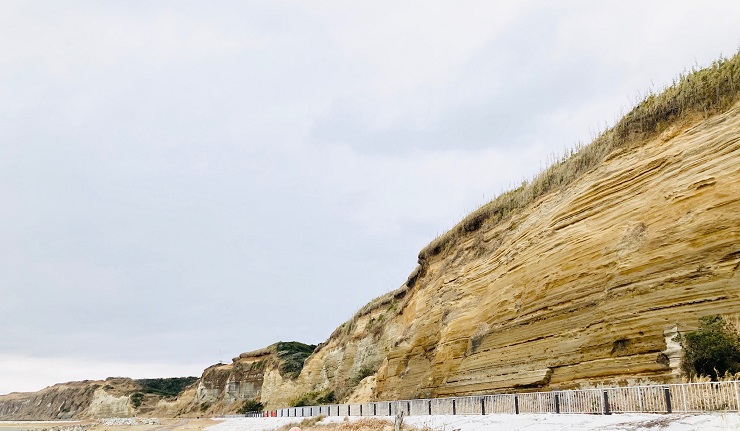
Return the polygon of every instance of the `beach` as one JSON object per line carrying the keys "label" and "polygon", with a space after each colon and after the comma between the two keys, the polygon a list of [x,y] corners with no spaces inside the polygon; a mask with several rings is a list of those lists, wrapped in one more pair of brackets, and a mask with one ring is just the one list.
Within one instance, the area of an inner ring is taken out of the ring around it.
{"label": "beach", "polygon": [[[681,414],[671,415],[649,414],[587,415],[565,415],[549,414],[511,415],[505,414],[480,416],[474,415],[460,415],[410,416],[404,418],[404,430],[444,431],[557,431],[568,430],[591,431],[635,431],[659,429],[665,431],[717,431],[740,430],[740,415],[733,413],[718,413],[709,414]],[[0,421],[0,431],[40,431],[44,430],[63,431],[83,430],[88,431],[268,431],[282,429],[286,430],[293,426],[300,426],[303,431],[323,430],[328,431],[392,431],[394,417],[351,417],[291,418],[161,419],[153,423],[129,425],[112,425],[103,421]]]}

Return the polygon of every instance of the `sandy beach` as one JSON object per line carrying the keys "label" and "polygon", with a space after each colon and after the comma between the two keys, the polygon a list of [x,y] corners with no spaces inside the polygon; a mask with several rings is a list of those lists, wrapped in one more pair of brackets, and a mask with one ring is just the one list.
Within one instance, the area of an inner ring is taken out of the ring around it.
{"label": "sandy beach", "polygon": [[73,430],[76,425],[83,427],[88,431],[201,431],[208,427],[220,423],[220,421],[211,419],[160,419],[158,424],[126,425],[106,425],[95,420],[75,421],[0,421],[0,431],[38,431],[47,430],[57,427],[64,427],[63,430]]}
{"label": "sandy beach", "polygon": [[[713,431],[740,430],[740,415],[733,413],[716,413],[712,414],[689,414],[669,415],[647,414],[591,415],[557,415],[553,414],[527,415],[452,416],[448,415],[428,416],[412,416],[404,418],[404,429],[424,431],[482,431],[486,430],[509,431],[531,430],[546,431],[576,430],[583,431],[607,430],[612,431],[635,431],[660,429],[666,431]],[[0,422],[0,431],[39,431],[57,427],[64,427],[59,431],[74,431],[77,424],[86,431],[258,431],[287,430],[292,426],[298,425],[305,431],[390,431],[394,429],[392,417],[330,417],[322,419],[278,418],[181,419],[161,419],[158,424],[130,425],[106,425],[97,421],[14,421]]]}

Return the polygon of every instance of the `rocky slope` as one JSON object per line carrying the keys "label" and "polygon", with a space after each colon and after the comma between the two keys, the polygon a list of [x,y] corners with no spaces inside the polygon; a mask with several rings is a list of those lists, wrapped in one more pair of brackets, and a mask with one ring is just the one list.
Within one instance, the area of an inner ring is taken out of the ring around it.
{"label": "rocky slope", "polygon": [[134,380],[127,378],[109,378],[103,381],[83,381],[58,384],[33,393],[14,393],[0,396],[0,420],[43,420],[96,418],[107,417],[124,417],[157,413],[164,413],[168,416],[190,410],[195,391],[193,387],[180,393],[179,398],[162,396],[157,385],[162,383],[180,385],[193,379],[164,379]]}
{"label": "rocky slope", "polygon": [[290,382],[299,375],[306,359],[314,350],[316,346],[295,342],[280,342],[259,350],[243,353],[232,359],[232,363],[213,365],[205,370],[198,382],[194,400],[187,413],[194,414],[234,413],[248,400],[254,401],[271,399],[275,396],[269,392],[276,387],[281,391],[285,391],[280,382]]}
{"label": "rocky slope", "polygon": [[[687,82],[659,96],[651,96],[598,141],[544,173],[536,180],[472,215],[419,253],[419,266],[400,289],[372,302],[341,327],[309,358],[297,380],[266,379],[261,398],[270,407],[284,406],[301,395],[321,393],[352,400],[409,398],[559,388],[640,381],[667,382],[679,379],[680,345],[673,340],[677,332],[693,329],[702,315],[740,313],[740,106],[727,103],[738,96],[733,83],[740,81],[739,57],[730,65],[716,65],[711,76],[700,73],[686,78]],[[726,105],[715,116],[703,95]]]}

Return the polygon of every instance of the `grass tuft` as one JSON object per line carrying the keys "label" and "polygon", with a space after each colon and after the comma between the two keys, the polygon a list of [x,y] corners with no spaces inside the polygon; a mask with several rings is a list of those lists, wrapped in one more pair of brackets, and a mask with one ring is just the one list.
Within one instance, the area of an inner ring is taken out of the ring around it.
{"label": "grass tuft", "polygon": [[729,59],[721,58],[706,68],[683,73],[667,88],[659,94],[650,93],[615,125],[601,134],[589,145],[568,152],[539,174],[530,183],[523,183],[520,187],[506,192],[474,211],[447,232],[431,241],[419,254],[419,261],[422,266],[431,258],[452,248],[459,239],[476,231],[485,225],[496,225],[548,193],[558,190],[568,185],[602,163],[609,154],[617,150],[631,147],[657,136],[673,124],[698,115],[705,117],[727,110],[737,101],[740,91],[740,51]]}

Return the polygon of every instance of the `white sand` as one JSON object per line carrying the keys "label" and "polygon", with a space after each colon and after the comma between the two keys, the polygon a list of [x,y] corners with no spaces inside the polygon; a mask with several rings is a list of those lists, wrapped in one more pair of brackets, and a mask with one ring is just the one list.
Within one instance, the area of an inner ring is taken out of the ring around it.
{"label": "white sand", "polygon": [[[564,431],[568,430],[591,431],[715,431],[740,430],[740,416],[736,413],[718,413],[714,414],[682,414],[668,415],[646,414],[618,414],[606,416],[598,415],[572,415],[540,414],[514,415],[456,416],[447,415],[433,416],[411,416],[404,418],[404,423],[421,428],[427,426],[435,430],[446,431],[481,431],[485,430],[502,431]],[[220,424],[208,427],[206,431],[264,431],[273,430],[287,424],[299,423],[302,418],[230,418],[223,420]],[[327,417],[320,423],[339,422],[343,421],[344,417]],[[380,417],[392,421],[394,417]],[[360,419],[351,416],[350,420]]]}

